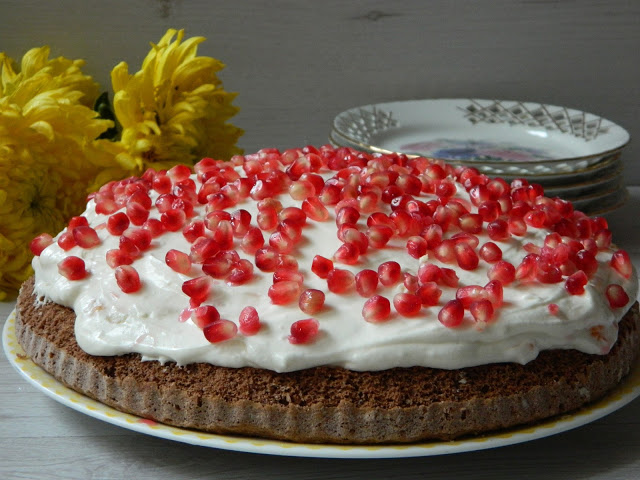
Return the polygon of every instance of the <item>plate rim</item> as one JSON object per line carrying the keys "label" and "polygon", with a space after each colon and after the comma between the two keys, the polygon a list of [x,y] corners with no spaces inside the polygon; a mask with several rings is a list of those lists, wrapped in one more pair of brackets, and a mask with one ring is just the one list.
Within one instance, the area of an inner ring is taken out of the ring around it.
{"label": "plate rim", "polygon": [[201,432],[162,424],[119,411],[68,388],[27,357],[15,337],[15,323],[16,309],[5,320],[2,333],[2,344],[5,355],[11,365],[29,384],[55,401],[78,412],[113,425],[146,435],[187,444],[238,452],[309,458],[356,459],[408,458],[436,456],[469,452],[519,444],[566,432],[593,422],[622,408],[640,396],[640,356],[625,379],[605,397],[577,411],[530,425],[521,426],[480,436],[450,441],[437,441],[406,444],[376,445],[344,445],[296,443],[276,440]]}
{"label": "plate rim", "polygon": [[[436,97],[432,98],[412,99],[382,102],[351,107],[338,113],[334,118],[332,122],[332,133],[336,133],[350,142],[377,153],[387,154],[394,153],[404,153],[408,156],[424,156],[416,153],[409,154],[402,152],[397,152],[373,145],[369,145],[351,137],[340,129],[337,124],[338,119],[349,112],[371,108],[383,108],[384,105],[436,102],[460,102],[464,101],[479,102],[512,102],[522,104],[534,104],[542,107],[561,108],[581,113],[596,116],[598,115],[586,111],[564,106],[538,102],[503,99],[475,98],[470,98],[460,97],[456,98],[442,97],[443,98]],[[631,134],[622,126],[604,117],[598,117],[606,121],[612,126],[620,129],[622,134],[627,137],[618,146],[587,155],[557,158],[535,162],[508,162],[508,164],[513,166],[520,165],[524,166],[539,163],[549,163],[572,162],[590,159],[603,156],[608,156],[622,150],[631,142]],[[480,162],[469,162],[469,166],[475,163],[491,165],[504,165],[506,162],[486,161]],[[437,157],[428,157],[445,161],[451,160]]]}

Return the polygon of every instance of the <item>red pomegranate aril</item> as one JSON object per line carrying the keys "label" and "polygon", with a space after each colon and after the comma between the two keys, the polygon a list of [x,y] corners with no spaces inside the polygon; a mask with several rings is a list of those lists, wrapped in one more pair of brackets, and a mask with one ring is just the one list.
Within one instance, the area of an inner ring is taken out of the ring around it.
{"label": "red pomegranate aril", "polygon": [[154,177],[152,181],[152,187],[157,193],[162,194],[170,193],[172,188],[171,178],[165,174],[161,174],[157,173]]}
{"label": "red pomegranate aril", "polygon": [[134,293],[140,290],[141,286],[141,281],[138,272],[131,265],[122,265],[115,268],[115,275],[116,281],[121,290],[125,293]]}
{"label": "red pomegranate aril", "polygon": [[96,213],[105,215],[109,215],[117,211],[121,207],[112,199],[108,198],[104,198],[100,200],[96,200],[96,204],[95,209]]}
{"label": "red pomegranate aril", "polygon": [[379,281],[378,273],[376,271],[369,269],[365,269],[358,272],[355,276],[355,288],[357,293],[361,296],[367,298],[373,295],[377,288]]}
{"label": "red pomegranate aril", "polygon": [[136,244],[133,239],[132,239],[124,235],[119,238],[119,249],[124,252],[128,254],[133,258],[138,258],[141,254],[140,248]]}
{"label": "red pomegranate aril", "polygon": [[247,232],[250,229],[251,215],[249,212],[243,209],[240,209],[233,212],[230,219],[233,230],[233,236],[237,238],[242,238]]}
{"label": "red pomegranate aril", "polygon": [[234,243],[233,236],[233,228],[230,221],[222,220],[212,232],[212,238],[214,242],[218,245],[221,250],[228,250],[232,248]]}
{"label": "red pomegranate aril", "polygon": [[577,269],[584,271],[588,278],[591,278],[595,274],[598,269],[598,263],[596,258],[594,252],[587,250],[579,250],[576,254],[573,260]]}
{"label": "red pomegranate aril", "polygon": [[581,270],[579,270],[573,274],[569,276],[565,282],[565,288],[569,294],[574,295],[582,295],[585,290],[585,286],[588,282],[588,276]]}
{"label": "red pomegranate aril", "polygon": [[223,319],[208,325],[203,329],[203,333],[206,339],[211,343],[220,343],[234,338],[237,334],[237,327],[235,323],[229,320]]}
{"label": "red pomegranate aril", "polygon": [[122,234],[129,227],[130,223],[129,217],[123,212],[117,212],[110,216],[107,221],[107,231],[111,234],[117,236]]}
{"label": "red pomegranate aril", "polygon": [[229,274],[226,280],[229,285],[236,286],[244,284],[250,281],[253,277],[253,272],[254,268],[252,263],[246,259],[240,259],[233,265]]}
{"label": "red pomegranate aril", "polygon": [[374,295],[367,300],[364,305],[362,311],[362,315],[365,321],[372,323],[379,323],[384,322],[390,319],[391,311],[391,306],[390,302],[386,297],[379,295]]}
{"label": "red pomegranate aril", "polygon": [[57,264],[58,272],[63,276],[69,280],[74,281],[80,280],[85,278],[88,274],[86,270],[85,264],[84,260],[76,256],[68,256],[61,261]]}
{"label": "red pomegranate aril", "polygon": [[521,219],[516,217],[511,217],[508,222],[508,230],[511,235],[518,236],[524,236],[527,231],[527,226],[525,222]]}
{"label": "red pomegranate aril", "polygon": [[345,224],[350,224],[355,225],[360,217],[360,213],[357,209],[353,207],[346,206],[341,208],[337,213],[336,218],[336,224],[339,226]]}
{"label": "red pomegranate aril", "polygon": [[58,236],[57,243],[63,251],[67,251],[76,246],[76,243],[72,232],[68,231],[62,233]]}
{"label": "red pomegranate aril", "polygon": [[147,250],[150,246],[152,241],[152,236],[150,232],[142,228],[135,228],[137,229],[132,229],[125,232],[124,236],[132,240],[136,247],[141,251]]}
{"label": "red pomegranate aril", "polygon": [[161,214],[161,219],[162,224],[166,230],[175,232],[183,228],[186,222],[187,215],[183,210],[179,209],[174,209],[172,208],[167,210]]}
{"label": "red pomegranate aril", "polygon": [[259,228],[266,231],[270,231],[275,229],[278,224],[278,213],[274,207],[270,207],[259,211],[256,216],[256,222]]}
{"label": "red pomegranate aril", "polygon": [[294,281],[300,285],[304,282],[304,278],[302,274],[298,271],[293,269],[283,268],[279,268],[274,271],[273,276],[273,283],[276,283],[284,281]]}
{"label": "red pomegranate aril", "polygon": [[72,230],[76,228],[76,227],[85,226],[89,226],[89,224],[87,218],[83,216],[75,216],[70,219],[68,225],[68,230]]}
{"label": "red pomegranate aril", "polygon": [[524,257],[520,264],[516,267],[516,271],[515,278],[521,281],[531,281],[536,277],[537,264],[539,256],[535,254],[531,253]]}
{"label": "red pomegranate aril", "polygon": [[411,293],[398,293],[394,296],[393,301],[394,307],[399,314],[406,317],[416,316],[420,313],[422,306],[422,302],[419,296]]}
{"label": "red pomegranate aril", "polygon": [[628,279],[632,276],[633,268],[630,258],[629,254],[624,250],[618,250],[614,252],[610,261],[610,266],[622,276],[623,278]]}
{"label": "red pomegranate aril", "polygon": [[559,307],[557,304],[553,303],[552,303],[547,306],[548,310],[551,315],[556,316],[559,314]]}
{"label": "red pomegranate aril", "polygon": [[502,259],[502,251],[499,246],[492,242],[487,242],[479,249],[479,257],[488,263],[496,263]]}
{"label": "red pomegranate aril", "polygon": [[499,307],[503,304],[504,293],[503,284],[498,280],[492,280],[483,287],[486,293],[487,300],[490,300],[495,309]]}
{"label": "red pomegranate aril", "polygon": [[250,227],[243,237],[240,243],[240,248],[246,253],[251,255],[255,254],[258,250],[264,246],[264,238],[262,232],[259,228],[255,227]]}
{"label": "red pomegranate aril", "polygon": [[477,254],[474,249],[465,243],[457,243],[454,248],[455,257],[458,264],[463,270],[473,270],[477,268],[479,262],[479,258]]}
{"label": "red pomegranate aril", "polygon": [[205,301],[209,294],[210,288],[210,281],[208,276],[205,275],[183,282],[182,287],[182,291],[191,299],[194,304],[198,305]]}
{"label": "red pomegranate aril", "polygon": [[268,290],[268,295],[274,305],[287,305],[298,299],[300,292],[301,284],[295,281],[281,281],[271,285]]}
{"label": "red pomegranate aril", "polygon": [[358,248],[354,245],[350,243],[344,243],[338,248],[333,257],[334,261],[341,263],[348,264],[352,265],[357,263],[359,259],[360,253]]}
{"label": "red pomegranate aril", "polygon": [[462,323],[464,315],[464,308],[461,302],[457,300],[450,300],[441,309],[438,314],[438,319],[445,327],[449,328],[453,328],[458,326]]}
{"label": "red pomegranate aril", "polygon": [[278,254],[278,260],[276,269],[278,270],[282,269],[283,270],[298,271],[299,266],[297,260],[293,255],[285,254]]}
{"label": "red pomegranate aril", "polygon": [[303,210],[297,207],[284,207],[278,214],[279,222],[287,222],[299,228],[303,228],[306,223],[306,215]]}
{"label": "red pomegranate aril", "polygon": [[290,331],[290,335],[287,340],[292,344],[308,344],[313,342],[319,334],[319,322],[313,318],[307,318],[309,319],[298,320],[291,325]]}
{"label": "red pomegranate aril", "polygon": [[334,266],[331,260],[319,255],[315,255],[312,261],[311,267],[311,271],[319,277],[319,278],[326,279],[331,271],[333,270]]}
{"label": "red pomegranate aril", "polygon": [[375,248],[381,248],[385,247],[395,232],[389,226],[383,225],[372,225],[367,229],[366,234],[369,241],[369,245]]}
{"label": "red pomegranate aril", "polygon": [[214,278],[221,279],[227,278],[235,262],[234,260],[223,255],[217,254],[207,259],[202,266],[202,272]]}
{"label": "red pomegranate aril", "polygon": [[440,283],[447,286],[452,287],[457,287],[459,279],[454,269],[448,268],[444,268],[444,267],[440,269],[441,273]]}
{"label": "red pomegranate aril", "polygon": [[481,299],[476,301],[475,301],[470,305],[469,310],[472,316],[477,323],[482,323],[482,324],[490,322],[493,318],[494,314],[494,308],[492,304],[489,300],[485,299]]}
{"label": "red pomegranate aril", "polygon": [[118,249],[112,249],[107,251],[105,255],[106,261],[109,267],[115,268],[121,265],[129,265],[133,263],[134,259],[130,254],[122,250]]}
{"label": "red pomegranate aril", "polygon": [[30,243],[29,247],[31,252],[36,256],[40,256],[43,250],[47,247],[53,243],[53,239],[51,235],[47,233],[42,233],[34,238]]}
{"label": "red pomegranate aril", "polygon": [[312,315],[317,313],[321,311],[324,307],[325,298],[325,294],[321,290],[313,289],[307,289],[300,294],[299,301],[299,306],[300,310],[307,314]]}
{"label": "red pomegranate aril", "polygon": [[482,226],[483,220],[481,215],[477,214],[468,213],[460,216],[458,222],[460,229],[464,232],[475,234],[482,232]]}
{"label": "red pomegranate aril", "polygon": [[250,336],[254,335],[258,333],[261,327],[259,316],[257,311],[253,306],[248,306],[243,308],[239,315],[239,332],[246,336]]}
{"label": "red pomegranate aril", "polygon": [[611,284],[607,286],[605,291],[605,295],[609,304],[612,309],[625,307],[629,302],[629,297],[623,288],[623,287],[617,284]]}
{"label": "red pomegranate aril", "polygon": [[164,213],[172,209],[173,202],[178,198],[173,195],[169,193],[167,194],[163,194],[158,197],[155,202],[156,207],[160,213]]}
{"label": "red pomegranate aril", "polygon": [[415,294],[420,298],[422,305],[427,306],[433,306],[437,305],[441,296],[442,291],[435,282],[430,281],[420,285]]}
{"label": "red pomegranate aril", "polygon": [[205,230],[204,221],[198,220],[191,223],[184,227],[182,231],[183,235],[188,242],[193,243],[196,239],[205,235]]}
{"label": "red pomegranate aril", "polygon": [[555,283],[562,281],[562,273],[559,267],[549,262],[539,259],[536,270],[536,279],[542,283],[550,284]]}
{"label": "red pomegranate aril", "polygon": [[214,306],[208,305],[204,305],[196,308],[191,311],[191,319],[195,325],[202,329],[203,329],[207,326],[220,320],[220,315],[218,311]]}
{"label": "red pomegranate aril", "polygon": [[318,196],[312,196],[305,199],[302,203],[301,208],[307,217],[315,221],[322,222],[327,220],[330,216],[329,212],[321,201]]}
{"label": "red pomegranate aril", "polygon": [[423,237],[417,236],[412,236],[407,239],[406,248],[410,256],[417,259],[425,255],[428,249],[428,242]]}
{"label": "red pomegranate aril", "polygon": [[192,263],[201,264],[220,251],[221,247],[214,239],[204,236],[195,240],[191,246],[189,255]]}
{"label": "red pomegranate aril", "polygon": [[442,277],[442,273],[441,268],[434,264],[430,263],[422,263],[418,269],[417,275],[419,280],[422,284],[429,282],[434,282],[439,283]]}
{"label": "red pomegranate aril", "polygon": [[340,269],[332,269],[327,276],[327,285],[329,290],[334,293],[340,294],[350,292],[355,286],[355,275],[351,271]]}
{"label": "red pomegranate aril", "polygon": [[190,272],[192,264],[188,254],[182,252],[175,249],[171,249],[166,253],[165,258],[165,263],[174,271],[178,273],[187,274]]}
{"label": "red pomegranate aril", "polygon": [[257,268],[263,271],[268,272],[273,272],[277,268],[279,255],[278,251],[271,247],[265,245],[265,247],[258,249],[255,254],[255,264]]}
{"label": "red pomegranate aril", "polygon": [[456,292],[456,299],[461,302],[464,308],[468,309],[473,302],[482,299],[486,299],[487,295],[486,290],[482,286],[476,285],[470,285],[458,288]]}
{"label": "red pomegranate aril", "polygon": [[88,226],[78,226],[72,230],[73,237],[76,245],[82,248],[89,249],[98,246],[101,242],[95,230]]}
{"label": "red pomegranate aril", "polygon": [[148,219],[149,215],[149,210],[139,203],[135,202],[129,202],[126,206],[126,213],[131,222],[132,223],[137,226],[141,225]]}
{"label": "red pomegranate aril", "polygon": [[287,235],[281,231],[276,231],[270,234],[268,241],[269,246],[278,252],[285,254],[290,253],[294,246],[294,241]]}
{"label": "red pomegranate aril", "polygon": [[493,222],[498,218],[502,211],[502,209],[499,202],[490,200],[481,203],[478,207],[478,215],[480,215],[484,222]]}
{"label": "red pomegranate aril", "polygon": [[380,283],[385,286],[392,286],[398,283],[402,278],[402,274],[401,267],[398,262],[392,261],[387,261],[379,265],[377,269]]}
{"label": "red pomegranate aril", "polygon": [[443,235],[443,231],[441,225],[434,224],[427,226],[422,236],[427,240],[429,250],[430,249],[434,249],[442,243]]}
{"label": "red pomegranate aril", "polygon": [[232,218],[231,214],[229,212],[222,210],[210,210],[206,215],[204,220],[204,224],[205,228],[211,231],[215,231],[219,224],[223,221],[227,221],[231,222]]}
{"label": "red pomegranate aril", "polygon": [[508,262],[503,260],[500,260],[491,267],[487,273],[487,277],[491,280],[495,280],[500,281],[502,285],[508,285],[514,281],[516,274],[516,270],[515,266]]}
{"label": "red pomegranate aril", "polygon": [[444,263],[452,263],[456,262],[455,241],[450,239],[446,239],[441,242],[438,246],[433,249],[433,253],[436,259]]}
{"label": "red pomegranate aril", "polygon": [[489,236],[492,240],[497,241],[504,241],[509,239],[510,235],[508,229],[508,225],[506,221],[501,219],[496,219],[488,224],[486,228]]}
{"label": "red pomegranate aril", "polygon": [[288,188],[289,194],[293,200],[303,200],[316,194],[315,186],[311,182],[304,180],[298,180],[291,183]]}
{"label": "red pomegranate aril", "polygon": [[167,175],[172,179],[174,183],[182,181],[188,179],[191,174],[191,169],[185,165],[176,165],[167,170]]}

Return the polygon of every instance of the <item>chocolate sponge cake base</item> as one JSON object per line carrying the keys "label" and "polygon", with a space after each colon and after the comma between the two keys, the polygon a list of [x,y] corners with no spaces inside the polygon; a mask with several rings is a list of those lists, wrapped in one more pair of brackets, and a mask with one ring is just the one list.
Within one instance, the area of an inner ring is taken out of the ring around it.
{"label": "chocolate sponge cake base", "polygon": [[75,315],[72,310],[54,303],[37,303],[33,293],[33,278],[23,285],[17,304],[16,333],[19,343],[34,362],[68,387],[121,411],[174,426],[224,434],[237,434],[300,442],[358,444],[396,443],[435,439],[446,440],[530,423],[575,410],[600,398],[617,385],[634,364],[640,345],[640,319],[637,302],[620,322],[618,341],[608,355],[589,355],[573,350],[555,350],[542,352],[537,359],[525,365],[506,363],[450,370],[417,367],[368,372],[357,372],[335,367],[320,367],[287,373],[280,373],[254,368],[233,369],[198,363],[184,366],[142,360],[138,354],[108,357],[88,355],[77,345],[74,334]]}

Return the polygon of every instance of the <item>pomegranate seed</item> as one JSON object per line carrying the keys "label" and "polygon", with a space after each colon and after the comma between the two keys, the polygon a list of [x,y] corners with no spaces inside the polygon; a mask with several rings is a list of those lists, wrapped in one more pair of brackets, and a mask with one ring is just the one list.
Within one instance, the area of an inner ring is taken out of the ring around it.
{"label": "pomegranate seed", "polygon": [[309,317],[308,319],[298,320],[291,325],[290,331],[290,335],[287,340],[292,344],[308,344],[313,342],[319,333],[319,324],[317,320]]}
{"label": "pomegranate seed", "polygon": [[122,265],[115,268],[115,275],[116,281],[121,290],[125,293],[133,293],[139,291],[141,287],[141,281],[138,273],[134,268],[129,265]]}
{"label": "pomegranate seed", "polygon": [[524,281],[531,281],[535,278],[537,267],[538,255],[534,254],[527,254],[523,259],[519,266],[516,268],[516,272],[515,276],[517,280]]}
{"label": "pomegranate seed", "polygon": [[98,246],[101,242],[95,230],[88,226],[78,226],[72,230],[72,234],[76,245],[80,246],[82,248],[89,249]]}
{"label": "pomegranate seed", "polygon": [[138,228],[130,230],[125,233],[124,237],[128,238],[133,241],[133,242],[140,251],[144,251],[150,247],[152,241],[152,237],[150,232],[142,228]]}
{"label": "pomegranate seed", "polygon": [[602,229],[595,233],[594,239],[596,244],[599,249],[605,249],[610,247],[612,238],[612,232],[607,229]]}
{"label": "pomegranate seed", "polygon": [[214,306],[208,305],[204,305],[196,308],[191,311],[191,318],[194,324],[203,330],[207,326],[220,320],[220,315],[218,311]]}
{"label": "pomegranate seed", "polygon": [[157,173],[154,177],[152,181],[152,187],[157,193],[162,194],[170,193],[172,186],[171,178],[165,174],[161,174]]}
{"label": "pomegranate seed", "polygon": [[303,200],[316,194],[316,191],[314,185],[310,181],[306,180],[298,180],[291,183],[288,188],[289,194],[294,200]]}
{"label": "pomegranate seed", "polygon": [[191,271],[191,260],[187,254],[183,252],[174,249],[170,249],[165,256],[165,263],[174,271],[178,273],[187,274]]}
{"label": "pomegranate seed", "polygon": [[473,302],[482,299],[486,299],[487,295],[486,290],[482,287],[478,285],[471,285],[458,288],[456,292],[456,299],[462,303],[463,308],[468,309]]}
{"label": "pomegranate seed", "polygon": [[414,316],[420,313],[422,307],[422,303],[421,299],[417,295],[410,293],[399,293],[394,296],[393,301],[394,306],[397,312],[403,316],[407,317]]}
{"label": "pomegranate seed", "polygon": [[239,259],[232,267],[227,279],[227,284],[234,286],[245,284],[253,278],[253,264],[249,260],[245,259]]}
{"label": "pomegranate seed", "polygon": [[229,340],[233,338],[237,335],[237,327],[235,323],[228,320],[223,319],[208,325],[203,330],[203,334],[208,341],[212,343],[217,343]]}
{"label": "pomegranate seed", "polygon": [[51,235],[47,233],[42,233],[34,238],[30,243],[29,247],[32,253],[36,256],[40,256],[43,250],[47,247],[53,243],[53,239]]}
{"label": "pomegranate seed", "polygon": [[394,233],[393,229],[386,225],[370,225],[366,232],[369,242],[374,248],[382,248],[387,245]]}
{"label": "pomegranate seed", "polygon": [[95,209],[96,213],[105,215],[109,215],[117,211],[121,207],[112,199],[104,198],[99,201],[96,201],[96,205]]}
{"label": "pomegranate seed", "polygon": [[280,231],[274,231],[270,236],[268,242],[270,247],[277,251],[277,252],[287,254],[293,249],[294,245],[294,241],[288,236],[284,233]]}
{"label": "pomegranate seed", "polygon": [[278,217],[279,221],[283,223],[289,223],[299,228],[303,228],[306,223],[306,215],[302,209],[295,207],[286,207],[279,212]]}
{"label": "pomegranate seed", "polygon": [[192,263],[201,264],[220,251],[220,246],[214,239],[204,236],[195,240],[191,246],[189,256]]}
{"label": "pomegranate seed", "polygon": [[191,174],[191,169],[185,165],[176,165],[167,170],[167,175],[172,179],[174,183],[182,181],[188,179]]}
{"label": "pomegranate seed", "polygon": [[598,263],[595,257],[594,252],[587,250],[579,250],[576,254],[574,258],[574,262],[577,269],[584,271],[588,278],[591,278],[595,274],[598,269]]}
{"label": "pomegranate seed", "polygon": [[226,211],[222,210],[212,210],[207,213],[204,220],[204,224],[205,228],[211,231],[215,231],[219,225],[221,221],[226,221],[231,222],[232,217],[230,213]]}
{"label": "pomegranate seed", "polygon": [[565,283],[565,288],[569,294],[574,295],[582,295],[586,289],[584,288],[588,281],[588,277],[581,269],[576,272],[568,277]]}
{"label": "pomegranate seed", "polygon": [[366,269],[359,272],[355,275],[355,287],[358,294],[363,297],[368,297],[372,296],[375,292],[377,288],[379,280],[378,273],[370,269]]}
{"label": "pomegranate seed", "polygon": [[294,269],[285,268],[281,268],[275,270],[273,274],[273,283],[276,283],[284,281],[294,281],[301,285],[304,281],[303,275],[298,271]]}
{"label": "pomegranate seed", "polygon": [[142,228],[150,232],[152,237],[156,238],[161,235],[165,231],[164,227],[162,223],[159,219],[150,218],[143,224]]}
{"label": "pomegranate seed", "polygon": [[367,300],[364,305],[362,311],[362,316],[367,322],[376,323],[384,322],[389,320],[391,312],[390,302],[386,297],[379,295],[374,295]]}
{"label": "pomegranate seed", "polygon": [[481,215],[468,213],[460,216],[458,220],[459,228],[464,232],[475,234],[482,232],[482,226],[483,220]]}
{"label": "pomegranate seed", "polygon": [[129,227],[130,223],[129,217],[123,212],[117,212],[110,216],[107,221],[107,231],[111,234],[116,236],[120,235]]}
{"label": "pomegranate seed", "polygon": [[283,254],[279,254],[278,259],[276,270],[285,270],[298,271],[298,263],[295,257],[291,255]]}
{"label": "pomegranate seed", "polygon": [[442,290],[440,290],[435,282],[426,282],[421,285],[416,292],[416,295],[420,298],[422,305],[427,306],[433,306],[437,305],[442,294]]}
{"label": "pomegranate seed", "polygon": [[457,287],[459,279],[454,269],[446,268],[440,268],[441,276],[440,283],[447,286],[452,287]]}
{"label": "pomegranate seed", "polygon": [[111,268],[115,268],[121,265],[128,265],[132,264],[134,260],[132,256],[128,253],[122,250],[118,249],[111,249],[106,252],[106,262]]}
{"label": "pomegranate seed", "polygon": [[299,298],[299,309],[305,313],[312,315],[319,312],[323,309],[325,300],[325,294],[321,290],[313,289],[308,289],[303,291]]}
{"label": "pomegranate seed", "polygon": [[261,248],[264,246],[264,238],[262,232],[259,228],[255,227],[250,227],[243,237],[240,243],[240,247],[245,253],[253,255]]}
{"label": "pomegranate seed", "polygon": [[237,238],[242,238],[248,231],[250,229],[251,215],[249,212],[243,209],[239,209],[232,213],[230,221],[232,226],[233,236]]}
{"label": "pomegranate seed", "polygon": [[451,300],[445,304],[438,314],[438,319],[444,326],[448,328],[452,328],[460,325],[462,322],[464,314],[464,308],[462,304],[459,300]]}
{"label": "pomegranate seed", "polygon": [[85,226],[89,226],[89,224],[87,218],[83,216],[76,216],[71,218],[68,224],[68,230],[72,230],[76,228],[76,227]]}
{"label": "pomegranate seed", "polygon": [[610,261],[611,267],[619,273],[624,279],[629,279],[633,271],[633,267],[628,253],[624,250],[619,250],[614,252]]}
{"label": "pomegranate seed", "polygon": [[508,285],[514,281],[516,276],[516,270],[514,266],[510,263],[506,261],[501,260],[491,267],[488,272],[487,275],[490,280],[495,280],[499,281],[504,285]]}
{"label": "pomegranate seed", "polygon": [[403,275],[403,283],[406,289],[411,293],[416,293],[417,290],[420,284],[419,283],[418,277],[414,275],[407,272],[406,271]]}
{"label": "pomegranate seed", "polygon": [[190,280],[185,281],[182,285],[182,292],[189,296],[193,303],[198,305],[205,301],[209,294],[210,288],[210,281],[208,276],[204,275]]}
{"label": "pomegranate seed", "polygon": [[252,306],[244,307],[239,316],[239,331],[244,335],[249,336],[257,334],[261,327],[259,316],[256,309]]}
{"label": "pomegranate seed", "polygon": [[560,269],[555,265],[549,262],[540,259],[538,262],[536,272],[536,279],[542,283],[546,283],[548,284],[561,282],[562,278],[562,273]]}
{"label": "pomegranate seed", "polygon": [[268,295],[274,305],[286,305],[291,303],[299,297],[300,291],[300,284],[295,281],[281,281],[270,286],[268,290]]}
{"label": "pomegranate seed", "polygon": [[396,284],[401,280],[402,276],[401,268],[398,262],[393,261],[389,261],[381,264],[378,268],[378,274],[380,283],[385,286],[392,286]]}
{"label": "pomegranate seed", "polygon": [[355,225],[358,221],[360,217],[360,212],[354,207],[347,206],[342,208],[337,212],[336,219],[336,224],[339,226],[344,224],[348,224]]}
{"label": "pomegranate seed", "polygon": [[202,266],[202,272],[214,278],[221,279],[226,278],[229,274],[236,261],[228,256],[223,254],[225,252],[219,252],[215,256],[208,258]]}
{"label": "pomegranate seed", "polygon": [[482,299],[475,301],[470,305],[469,310],[474,319],[478,323],[487,323],[491,321],[493,317],[494,313],[494,308],[492,304],[489,300],[485,299]]}
{"label": "pomegranate seed", "polygon": [[305,199],[302,203],[301,208],[307,217],[315,221],[321,222],[326,221],[329,217],[329,212],[321,201],[318,196],[312,196]]}
{"label": "pomegranate seed", "polygon": [[196,239],[205,235],[205,226],[203,221],[199,220],[200,221],[194,221],[186,226],[184,228],[182,231],[183,235],[188,242],[193,243]]}
{"label": "pomegranate seed", "polygon": [[433,251],[435,258],[444,263],[452,263],[456,262],[456,254],[455,250],[456,244],[454,240],[448,239],[441,242],[438,246],[433,249]]}
{"label": "pomegranate seed", "polygon": [[428,242],[423,237],[417,236],[412,236],[407,239],[406,247],[408,252],[410,256],[417,259],[421,257],[426,254],[428,247]]}
{"label": "pomegranate seed", "polygon": [[494,263],[500,261],[502,258],[502,251],[499,246],[492,242],[487,242],[479,249],[479,255],[482,259],[488,263]]}
{"label": "pomegranate seed", "polygon": [[76,256],[69,256],[60,261],[57,265],[59,273],[66,278],[73,281],[84,279],[88,274],[85,268],[85,262],[80,258]]}
{"label": "pomegranate seed", "polygon": [[487,224],[487,232],[490,238],[495,241],[504,241],[509,239],[510,235],[507,222],[501,219],[497,219]]}
{"label": "pomegranate seed", "polygon": [[135,225],[139,226],[143,224],[147,220],[149,216],[149,210],[139,203],[135,202],[129,202],[126,206],[126,213],[131,222]]}
{"label": "pomegranate seed", "polygon": [[457,243],[454,248],[455,257],[458,264],[462,269],[467,270],[473,270],[477,268],[479,262],[479,258],[477,254],[474,249],[465,243]]}
{"label": "pomegranate seed", "polygon": [[443,235],[443,231],[441,226],[436,224],[432,224],[427,227],[423,235],[427,241],[429,249],[433,249],[440,245],[442,242]]}
{"label": "pomegranate seed", "polygon": [[501,282],[497,280],[490,280],[484,287],[486,294],[487,299],[491,301],[491,302],[495,308],[500,307],[503,303],[503,286]]}
{"label": "pomegranate seed", "polygon": [[478,213],[482,218],[484,222],[492,222],[496,220],[499,216],[502,210],[499,202],[490,200],[482,203],[478,206]]}
{"label": "pomegranate seed", "polygon": [[316,274],[319,278],[326,279],[328,276],[330,271],[333,270],[333,262],[326,258],[319,255],[315,255],[312,261],[311,271]]}
{"label": "pomegranate seed", "polygon": [[550,303],[547,308],[550,314],[554,316],[557,316],[559,312],[559,307],[557,304],[553,303]]}
{"label": "pomegranate seed", "polygon": [[332,269],[327,276],[327,282],[328,288],[331,292],[339,294],[348,292],[355,287],[355,276],[351,271],[339,269]]}
{"label": "pomegranate seed", "polygon": [[161,222],[165,229],[169,231],[177,231],[183,228],[184,224],[185,226],[187,216],[184,210],[171,208],[161,214]]}
{"label": "pomegranate seed", "polygon": [[358,248],[354,245],[350,243],[343,243],[334,254],[333,259],[337,262],[348,264],[353,264],[357,263],[360,255]]}
{"label": "pomegranate seed", "polygon": [[606,287],[605,294],[609,304],[612,309],[616,308],[620,308],[626,306],[629,301],[628,295],[622,287],[622,286],[615,284],[611,284]]}
{"label": "pomegranate seed", "polygon": [[267,246],[256,251],[255,256],[255,264],[257,268],[263,271],[268,272],[273,272],[277,268],[279,255],[277,251],[271,247]]}

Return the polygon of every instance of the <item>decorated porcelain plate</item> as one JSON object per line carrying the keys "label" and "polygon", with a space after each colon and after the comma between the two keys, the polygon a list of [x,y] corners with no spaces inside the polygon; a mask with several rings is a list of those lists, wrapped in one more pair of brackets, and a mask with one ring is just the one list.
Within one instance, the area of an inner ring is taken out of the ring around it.
{"label": "decorated porcelain plate", "polygon": [[438,441],[423,443],[388,445],[346,445],[304,444],[229,435],[218,435],[173,427],[121,412],[69,389],[32,362],[26,355],[18,343],[15,333],[15,312],[11,313],[4,325],[2,341],[5,353],[9,361],[30,384],[58,402],[86,415],[129,430],[157,437],[195,445],[234,451],[286,456],[329,458],[398,458],[443,455],[500,447],[530,441],[566,431],[590,423],[621,408],[640,395],[640,361],[622,383],[604,399],[573,414],[559,417],[545,422],[488,435],[447,442]]}
{"label": "decorated porcelain plate", "polygon": [[589,168],[617,154],[629,142],[630,136],[624,128],[608,120],[593,114],[565,107],[530,102],[472,99],[427,99],[385,103],[356,107],[338,114],[334,120],[330,140],[337,144],[380,153],[397,152],[439,159],[455,164],[472,165],[488,175],[513,176],[556,176],[571,175]]}

